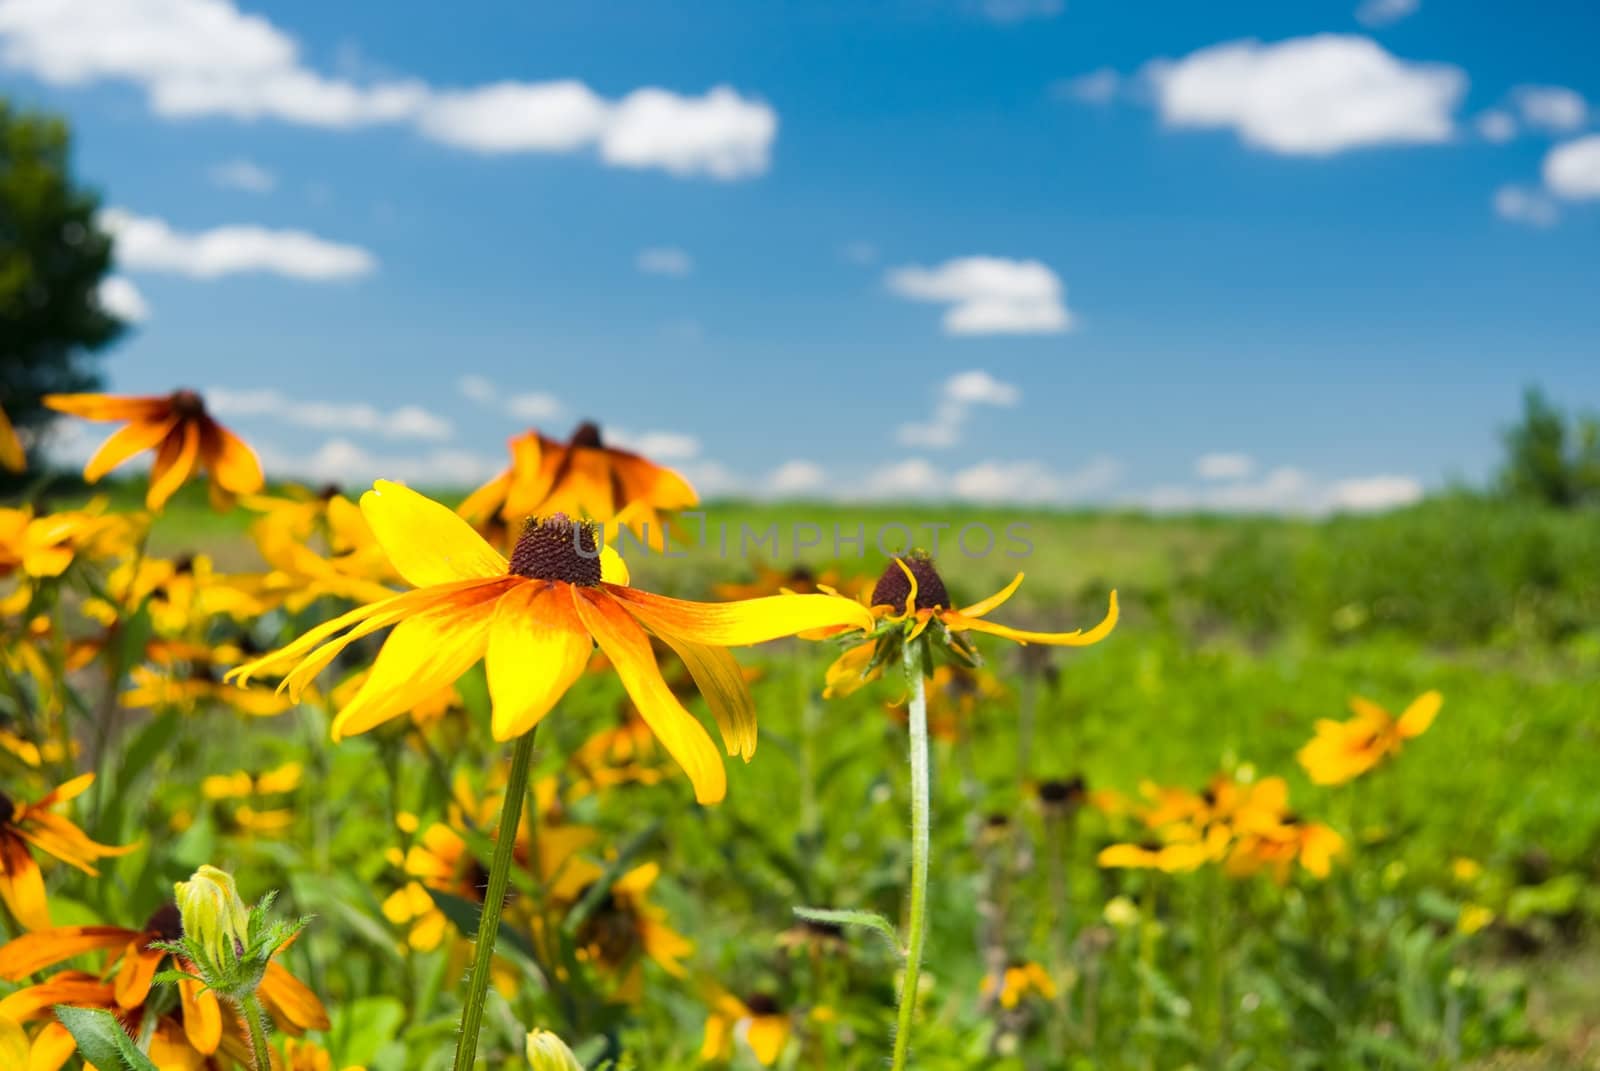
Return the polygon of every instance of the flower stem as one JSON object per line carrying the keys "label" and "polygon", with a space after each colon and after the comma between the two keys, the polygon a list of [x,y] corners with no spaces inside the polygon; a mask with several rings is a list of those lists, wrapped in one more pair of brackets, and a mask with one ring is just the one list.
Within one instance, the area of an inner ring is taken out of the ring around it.
{"label": "flower stem", "polygon": [[535,732],[529,731],[516,739],[485,895],[476,941],[475,955],[462,1015],[461,1028],[453,1065],[454,1071],[471,1071],[482,1022],[494,948],[509,880],[517,831],[527,789]]}
{"label": "flower stem", "polygon": [[904,649],[904,666],[909,692],[909,727],[912,809],[912,868],[905,969],[900,995],[891,1071],[902,1071],[907,1065],[920,971],[927,928],[927,899],[929,868],[930,815],[929,784],[929,753],[926,704],[920,645],[908,643]]}
{"label": "flower stem", "polygon": [[258,999],[252,994],[244,998],[241,1005],[251,1044],[253,1065],[256,1071],[269,1071],[272,1066],[270,1052],[267,1044],[265,1022],[262,1008]]}

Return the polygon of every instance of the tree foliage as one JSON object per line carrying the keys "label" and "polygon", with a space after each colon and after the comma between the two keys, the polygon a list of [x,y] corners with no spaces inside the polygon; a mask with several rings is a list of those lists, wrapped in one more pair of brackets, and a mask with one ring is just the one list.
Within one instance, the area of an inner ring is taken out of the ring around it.
{"label": "tree foliage", "polygon": [[1526,391],[1522,420],[1504,433],[1506,460],[1499,476],[1502,489],[1514,497],[1529,499],[1562,508],[1569,508],[1600,503],[1600,417],[1590,414],[1574,419],[1554,405],[1535,387]]}

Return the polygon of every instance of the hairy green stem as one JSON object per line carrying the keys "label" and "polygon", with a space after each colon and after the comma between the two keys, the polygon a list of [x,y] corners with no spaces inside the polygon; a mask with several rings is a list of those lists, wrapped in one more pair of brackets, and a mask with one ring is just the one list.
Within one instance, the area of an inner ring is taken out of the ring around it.
{"label": "hairy green stem", "polygon": [[473,966],[462,1014],[461,1027],[453,1065],[454,1071],[471,1071],[481,1028],[494,948],[508,885],[516,837],[528,784],[535,732],[531,730],[516,739],[484,900],[484,906],[479,922]]}
{"label": "hairy green stem", "polygon": [[264,1014],[259,1001],[253,994],[244,998],[241,1005],[251,1044],[253,1064],[256,1071],[269,1071],[272,1066],[270,1052],[267,1044]]}
{"label": "hairy green stem", "polygon": [[927,903],[930,829],[929,754],[926,702],[920,646],[908,643],[904,650],[904,666],[909,692],[909,733],[912,809],[912,868],[905,969],[900,995],[891,1071],[903,1071],[907,1066],[921,964],[927,929]]}

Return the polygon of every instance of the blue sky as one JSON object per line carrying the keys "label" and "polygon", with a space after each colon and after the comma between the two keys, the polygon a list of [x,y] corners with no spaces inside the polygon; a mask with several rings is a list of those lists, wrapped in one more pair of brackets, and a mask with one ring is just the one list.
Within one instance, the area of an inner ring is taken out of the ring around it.
{"label": "blue sky", "polygon": [[73,118],[81,176],[103,189],[123,255],[108,301],[143,317],[104,365],[115,390],[200,386],[277,471],[358,481],[380,473],[431,483],[477,479],[500,465],[505,437],[532,423],[557,434],[590,417],[683,469],[705,490],[1302,509],[1383,506],[1455,477],[1484,478],[1523,385],[1537,381],[1570,406],[1600,405],[1600,7],[1578,0],[1541,4],[1535,14],[1425,0],[1210,4],[1051,0],[908,0],[896,3],[482,3],[456,8],[247,0],[0,0],[0,92]]}

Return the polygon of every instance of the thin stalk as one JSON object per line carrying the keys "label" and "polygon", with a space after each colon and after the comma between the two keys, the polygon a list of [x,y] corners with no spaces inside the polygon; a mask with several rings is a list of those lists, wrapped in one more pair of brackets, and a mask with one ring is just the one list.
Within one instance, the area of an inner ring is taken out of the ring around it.
{"label": "thin stalk", "polygon": [[930,827],[929,758],[926,702],[920,644],[907,644],[904,649],[904,666],[909,692],[909,758],[911,771],[912,821],[912,868],[905,969],[900,995],[891,1071],[902,1071],[907,1065],[920,971],[927,929],[927,896],[929,869]]}
{"label": "thin stalk", "polygon": [[244,998],[241,1005],[251,1044],[253,1065],[256,1071],[269,1071],[272,1065],[270,1052],[267,1044],[264,1014],[258,999],[253,994]]}
{"label": "thin stalk", "polygon": [[527,792],[535,732],[531,730],[516,739],[478,931],[473,965],[462,1015],[461,1028],[453,1066],[454,1071],[471,1071],[481,1029],[494,948],[502,913],[524,799]]}

